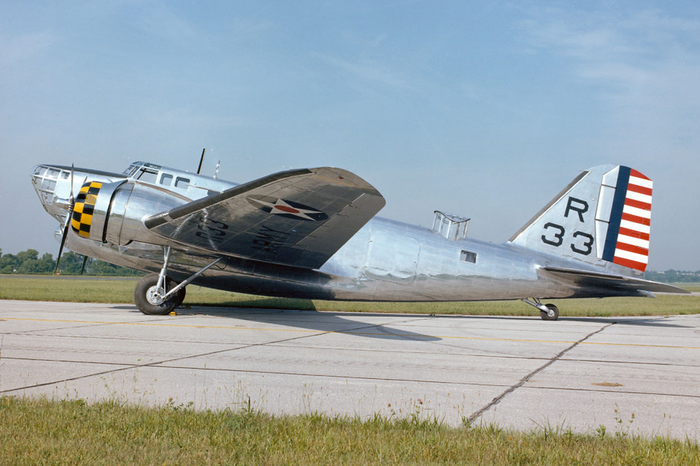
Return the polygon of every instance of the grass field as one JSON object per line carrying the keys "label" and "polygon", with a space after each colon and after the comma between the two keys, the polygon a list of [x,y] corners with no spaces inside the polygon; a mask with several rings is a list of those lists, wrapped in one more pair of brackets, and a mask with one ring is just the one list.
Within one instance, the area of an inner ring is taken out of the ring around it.
{"label": "grass field", "polygon": [[629,435],[622,430],[611,433],[601,429],[585,435],[550,427],[526,433],[504,430],[494,426],[450,428],[435,420],[425,420],[415,417],[403,419],[326,417],[314,414],[290,417],[277,417],[246,409],[239,411],[195,411],[185,407],[169,405],[158,408],[145,408],[112,401],[89,405],[80,400],[50,402],[45,399],[0,398],[0,464],[32,464],[359,464],[504,464],[595,465],[651,464],[658,465],[700,464],[700,448],[696,442],[660,438],[648,439]]}
{"label": "grass field", "polygon": [[[189,285],[184,305],[192,306],[216,306],[293,309],[327,311],[352,312],[490,315],[539,315],[535,309],[518,301],[464,302],[438,303],[400,303],[348,302],[271,298],[208,289]],[[0,277],[0,299],[82,302],[133,303],[133,289],[138,279],[79,277],[22,277],[5,275]],[[571,300],[552,300],[560,308],[561,316],[588,316],[592,317],[670,315],[700,313],[700,296],[682,295],[659,295],[657,299],[637,298],[577,299]],[[690,291],[700,291],[700,285],[684,286]]]}

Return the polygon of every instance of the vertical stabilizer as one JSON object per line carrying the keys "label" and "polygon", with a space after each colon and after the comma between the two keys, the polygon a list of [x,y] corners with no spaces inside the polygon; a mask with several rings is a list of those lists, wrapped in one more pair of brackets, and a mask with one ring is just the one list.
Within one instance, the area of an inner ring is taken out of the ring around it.
{"label": "vertical stabilizer", "polygon": [[604,267],[609,263],[644,272],[648,261],[652,191],[652,180],[630,167],[605,165],[592,168],[582,173],[510,239],[511,244],[537,251]]}

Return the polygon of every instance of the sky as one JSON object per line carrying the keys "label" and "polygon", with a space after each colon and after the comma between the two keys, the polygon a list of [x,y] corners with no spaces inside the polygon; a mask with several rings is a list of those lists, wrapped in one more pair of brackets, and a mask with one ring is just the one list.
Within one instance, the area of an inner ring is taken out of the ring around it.
{"label": "sky", "polygon": [[59,246],[53,235],[58,225],[42,208],[30,184],[30,169],[39,162],[120,172],[138,159],[195,172],[203,147],[207,149],[202,173],[213,175],[220,160],[219,178],[241,183],[289,168],[336,166],[350,170],[373,184],[388,201],[380,216],[430,227],[435,209],[471,218],[469,237],[497,243],[505,241],[581,171],[599,164],[626,164],[654,180],[649,270],[700,270],[700,3],[688,1],[423,1],[419,0],[323,1],[39,1],[21,2],[0,0],[0,213],[0,250],[10,254],[31,248],[56,255]]}

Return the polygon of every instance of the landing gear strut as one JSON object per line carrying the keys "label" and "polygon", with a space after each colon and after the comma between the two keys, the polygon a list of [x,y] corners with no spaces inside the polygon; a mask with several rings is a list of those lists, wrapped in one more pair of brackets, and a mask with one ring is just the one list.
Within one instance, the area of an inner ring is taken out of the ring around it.
{"label": "landing gear strut", "polygon": [[522,301],[540,310],[540,315],[543,320],[549,320],[553,321],[558,319],[559,315],[558,307],[553,304],[542,304],[538,298],[533,298],[533,302],[527,299],[522,299]]}
{"label": "landing gear strut", "polygon": [[181,305],[185,298],[186,292],[185,287],[205,271],[220,261],[221,257],[215,260],[179,284],[167,276],[167,268],[169,263],[171,248],[168,246],[164,248],[164,261],[163,266],[159,274],[150,274],[140,280],[137,284],[134,291],[134,301],[138,309],[143,313],[147,315],[167,315],[174,309]]}

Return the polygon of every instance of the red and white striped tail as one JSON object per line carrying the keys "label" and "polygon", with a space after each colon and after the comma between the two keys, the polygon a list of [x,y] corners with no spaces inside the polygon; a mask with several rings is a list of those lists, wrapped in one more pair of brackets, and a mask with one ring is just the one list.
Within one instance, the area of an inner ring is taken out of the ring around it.
{"label": "red and white striped tail", "polygon": [[[652,194],[652,180],[636,170],[620,166],[619,171],[615,199],[613,203],[610,225],[606,241],[604,259],[629,268],[644,271],[648,263]],[[619,228],[615,228],[615,225],[619,220]]]}

